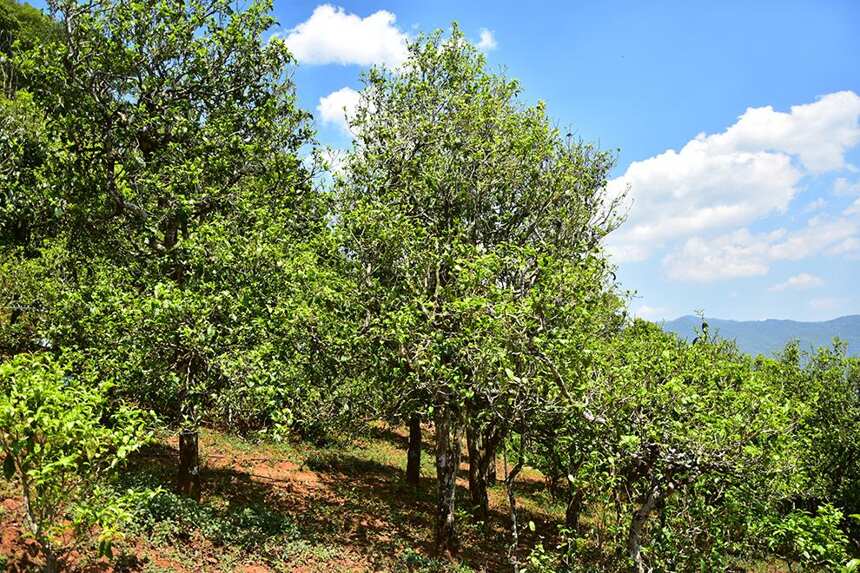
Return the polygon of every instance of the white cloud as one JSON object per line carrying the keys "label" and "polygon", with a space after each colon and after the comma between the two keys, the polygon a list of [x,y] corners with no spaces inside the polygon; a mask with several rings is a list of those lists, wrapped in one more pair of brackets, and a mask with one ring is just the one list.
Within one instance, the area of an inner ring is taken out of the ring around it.
{"label": "white cloud", "polygon": [[708,136],[715,148],[731,152],[744,151],[772,150],[796,155],[808,170],[818,173],[843,169],[847,166],[844,156],[846,151],[860,142],[860,96],[850,91],[843,91],[825,95],[813,103],[792,106],[789,113],[774,111],[772,107],[748,108],[735,124],[721,134]]}
{"label": "white cloud", "polygon": [[606,246],[610,256],[616,262],[639,262],[647,260],[650,254],[649,250],[644,244],[640,244],[620,242],[609,242]]}
{"label": "white cloud", "polygon": [[860,215],[860,198],[857,198],[849,207],[844,210],[844,215]]}
{"label": "white cloud", "polygon": [[667,309],[664,307],[654,307],[642,304],[634,312],[634,316],[648,320],[654,321],[655,320],[665,319],[667,314]]}
{"label": "white cloud", "polygon": [[833,256],[844,255],[852,259],[860,258],[860,237],[849,237],[839,242],[827,250],[827,254]]}
{"label": "white cloud", "polygon": [[857,222],[846,218],[830,219],[824,219],[820,217],[811,218],[806,227],[798,231],[787,234],[784,239],[770,245],[767,254],[770,260],[801,260],[825,252],[829,253],[828,248],[845,240],[856,236],[860,230],[860,226]]}
{"label": "white cloud", "polygon": [[617,195],[629,183],[631,204],[627,221],[611,243],[636,244],[641,249],[667,240],[700,232],[745,224],[774,211],[784,211],[798,190],[797,185],[801,175],[785,154],[759,153],[711,154],[706,142],[693,140],[679,152],[670,150],[656,157],[631,164],[624,176],[609,182],[609,195]]}
{"label": "white cloud", "polygon": [[378,11],[364,18],[348,13],[342,8],[324,4],[316,7],[310,18],[289,31],[285,42],[299,62],[305,64],[328,64],[332,63],[346,65],[352,64],[363,65],[381,64],[394,67],[406,60],[408,54],[407,45],[407,35],[395,25],[396,17],[393,13],[383,10]]}
{"label": "white cloud", "polygon": [[850,182],[845,177],[839,177],[834,182],[834,194],[838,196],[845,196],[849,195],[860,194],[860,181]]}
{"label": "white cloud", "polygon": [[833,255],[850,254],[860,233],[860,224],[848,218],[826,219],[814,217],[800,230],[791,232],[781,229],[767,233],[754,234],[745,228],[709,239],[694,237],[686,241],[681,248],[664,257],[663,264],[669,276],[674,279],[699,282],[766,275],[771,262],[785,260],[800,260],[819,254]]}
{"label": "white cloud", "polygon": [[480,30],[480,36],[479,41],[476,45],[477,48],[482,51],[490,51],[496,48],[498,45],[493,32],[485,28]]}
{"label": "white cloud", "polygon": [[769,269],[761,254],[762,246],[772,239],[766,238],[762,240],[755,238],[745,228],[710,241],[697,237],[687,240],[680,250],[666,256],[663,260],[663,264],[671,278],[681,280],[703,282],[722,279],[765,275]]}
{"label": "white cloud", "polygon": [[325,147],[320,152],[320,159],[324,162],[327,169],[331,174],[336,175],[342,174],[344,169],[347,158],[347,152],[341,149],[329,147]]}
{"label": "white cloud", "polygon": [[616,254],[616,261],[643,260],[652,250],[668,241],[706,232],[739,227],[773,213],[784,212],[798,192],[801,178],[806,174],[847,168],[844,152],[860,142],[860,95],[847,91],[826,95],[811,104],[792,106],[789,112],[776,112],[771,106],[747,109],[732,126],[717,134],[700,134],[677,151],[670,149],[659,155],[631,163],[623,175],[610,181],[607,189],[610,196],[617,196],[627,191],[628,221],[608,241],[609,250]]}
{"label": "white cloud", "polygon": [[825,207],[828,203],[823,198],[819,198],[807,204],[804,208],[804,212],[808,213],[819,210]]}
{"label": "white cloud", "polygon": [[317,111],[323,124],[333,124],[342,128],[346,133],[350,133],[348,119],[351,115],[359,103],[361,95],[357,91],[349,87],[344,87],[328,95],[321,98],[317,106]]}
{"label": "white cloud", "polygon": [[787,279],[786,281],[771,286],[768,290],[774,292],[778,292],[791,289],[797,289],[802,290],[821,286],[825,283],[820,277],[807,273],[801,273]]}

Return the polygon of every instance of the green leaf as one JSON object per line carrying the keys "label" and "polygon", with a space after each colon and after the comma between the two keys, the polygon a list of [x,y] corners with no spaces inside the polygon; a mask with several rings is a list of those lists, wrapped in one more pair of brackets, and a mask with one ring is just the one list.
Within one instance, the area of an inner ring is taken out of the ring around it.
{"label": "green leaf", "polygon": [[622,448],[630,450],[634,449],[638,447],[640,442],[639,438],[635,435],[623,435],[619,441],[619,444]]}

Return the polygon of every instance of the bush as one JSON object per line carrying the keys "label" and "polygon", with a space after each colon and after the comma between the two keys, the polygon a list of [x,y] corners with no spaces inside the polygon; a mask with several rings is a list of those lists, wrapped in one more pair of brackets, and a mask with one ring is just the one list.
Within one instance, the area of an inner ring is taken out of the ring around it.
{"label": "bush", "polygon": [[796,510],[783,516],[772,516],[762,521],[760,533],[771,552],[786,562],[791,570],[793,564],[799,564],[818,568],[837,569],[848,560],[847,550],[848,538],[840,528],[843,516],[842,512],[830,505],[824,505],[818,508],[817,514],[813,515],[807,512]]}
{"label": "bush", "polygon": [[268,540],[275,538],[296,538],[298,530],[290,518],[261,504],[243,506],[226,503],[220,508],[217,503],[200,504],[193,500],[159,488],[153,495],[146,498],[135,508],[135,528],[142,534],[164,545],[188,538],[196,531],[217,546],[235,546],[261,554]]}
{"label": "bush", "polygon": [[127,501],[104,486],[106,479],[136,450],[148,439],[145,416],[141,411],[122,405],[112,407],[107,398],[108,384],[90,387],[48,355],[22,354],[0,365],[0,445],[5,456],[3,467],[5,480],[17,479],[25,511],[25,524],[43,552],[47,571],[56,571],[64,555],[70,548],[63,545],[61,536],[72,527],[78,538],[91,538],[94,528],[103,554],[110,554],[110,545],[120,534],[120,526],[128,518]]}

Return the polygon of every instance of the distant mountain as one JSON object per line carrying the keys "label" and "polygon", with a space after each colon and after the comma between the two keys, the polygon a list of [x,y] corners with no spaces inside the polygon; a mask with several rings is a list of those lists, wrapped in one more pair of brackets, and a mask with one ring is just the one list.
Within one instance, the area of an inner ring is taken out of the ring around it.
{"label": "distant mountain", "polygon": [[[853,356],[860,356],[860,315],[850,315],[823,322],[805,322],[770,319],[759,321],[739,321],[710,318],[705,319],[709,326],[709,331],[723,338],[735,340],[741,350],[753,355],[762,354],[771,356],[783,349],[787,342],[797,339],[804,350],[830,345],[835,336],[848,343],[848,353]],[[663,323],[663,328],[689,340],[695,337],[702,320],[698,317],[689,315]]]}

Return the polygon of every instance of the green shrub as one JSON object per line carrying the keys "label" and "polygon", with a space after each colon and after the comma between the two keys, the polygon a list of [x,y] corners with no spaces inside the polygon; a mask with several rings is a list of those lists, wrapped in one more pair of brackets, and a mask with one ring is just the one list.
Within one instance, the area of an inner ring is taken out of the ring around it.
{"label": "green shrub", "polygon": [[[0,364],[0,445],[4,454],[3,471],[6,480],[16,479],[25,511],[25,525],[40,547],[46,560],[46,570],[55,571],[68,548],[60,538],[71,527],[80,539],[93,537],[99,541],[101,553],[110,554],[110,545],[120,534],[120,527],[128,517],[128,501],[103,485],[106,479],[137,449],[147,440],[146,418],[141,411],[122,405],[112,407],[107,398],[107,385],[89,387],[77,377],[67,373],[63,366],[49,356],[24,354]],[[99,533],[91,534],[96,526]]]}
{"label": "green shrub", "polygon": [[139,532],[153,538],[160,543],[167,543],[177,540],[188,539],[195,530],[216,545],[239,547],[246,550],[260,550],[269,539],[285,536],[297,537],[297,529],[289,518],[263,505],[236,506],[229,503],[219,508],[216,503],[200,504],[193,500],[165,490],[157,490],[154,495],[145,499],[135,510],[135,526]]}
{"label": "green shrub", "polygon": [[464,563],[442,559],[428,557],[412,549],[406,549],[399,557],[398,562],[394,570],[398,573],[404,572],[413,573],[473,573],[473,569]]}
{"label": "green shrub", "polygon": [[847,551],[848,539],[844,531],[840,528],[843,517],[842,512],[828,504],[818,508],[817,514],[813,515],[804,511],[796,510],[782,516],[771,516],[762,521],[759,532],[771,552],[786,562],[791,570],[794,563],[817,568],[838,569],[848,561]]}

